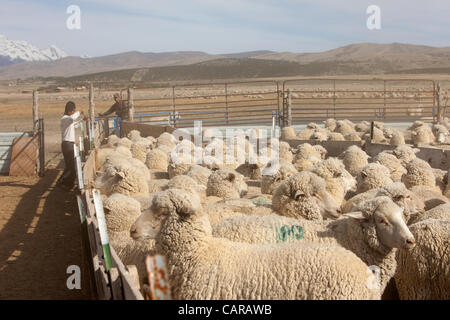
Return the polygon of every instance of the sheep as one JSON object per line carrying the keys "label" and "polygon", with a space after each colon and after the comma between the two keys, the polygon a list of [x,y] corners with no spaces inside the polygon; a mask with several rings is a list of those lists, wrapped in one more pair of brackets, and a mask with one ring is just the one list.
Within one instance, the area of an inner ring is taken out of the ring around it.
{"label": "sheep", "polygon": [[416,240],[416,245],[411,251],[399,250],[397,258],[398,265],[395,280],[398,292],[400,298],[410,300],[414,299],[423,300],[446,300],[450,299],[450,219],[427,219],[410,226],[410,229]]}
{"label": "sheep", "polygon": [[369,141],[375,143],[386,143],[387,141],[382,130],[376,127],[374,127],[373,130],[373,140],[370,132],[368,132],[364,134],[362,139],[366,141]]}
{"label": "sheep", "polygon": [[297,170],[301,171],[302,170],[308,170],[309,168],[310,167],[305,166],[305,160],[310,161],[313,163],[316,159],[319,160],[322,158],[322,151],[317,148],[315,148],[311,145],[309,143],[305,143],[303,144],[302,144],[297,147],[297,151],[294,157],[293,162],[293,163]]}
{"label": "sheep", "polygon": [[146,157],[147,153],[151,150],[151,143],[147,139],[139,138],[141,139],[136,139],[131,146],[130,150],[132,154],[133,157],[139,160],[143,163],[147,162],[146,161]]}
{"label": "sheep", "polygon": [[310,140],[312,135],[314,134],[315,130],[311,129],[302,129],[304,130],[300,130],[297,134],[297,139],[302,140]]}
{"label": "sheep", "polygon": [[214,225],[230,217],[236,216],[249,215],[263,216],[276,214],[276,212],[272,209],[270,200],[262,196],[252,199],[238,198],[240,199],[221,199],[218,201],[214,201],[203,204],[203,211],[208,215],[211,225]]}
{"label": "sheep", "polygon": [[[286,162],[291,163],[292,163],[294,157],[290,146],[287,142],[283,141],[279,141],[279,155],[280,161],[283,160]],[[267,150],[271,150],[270,148]]]}
{"label": "sheep", "polygon": [[326,190],[332,195],[336,202],[340,205],[342,204],[347,193],[349,191],[356,188],[356,180],[351,175],[345,168],[344,164],[339,159],[331,157],[316,164],[310,171],[314,173],[325,180],[326,184]]}
{"label": "sheep", "polygon": [[178,155],[173,153],[171,153],[170,160],[167,169],[167,171],[169,175],[169,179],[171,179],[177,175],[180,175],[185,173],[189,168],[191,166],[194,164],[194,160],[192,156],[188,154],[183,154],[183,153]]}
{"label": "sheep", "polygon": [[389,143],[391,145],[395,146],[404,145],[405,143],[405,139],[403,133],[397,130],[398,131],[394,131],[394,132],[390,138]]}
{"label": "sheep", "polygon": [[398,159],[393,155],[385,152],[381,152],[373,158],[373,161],[381,164],[388,168],[390,172],[391,178],[394,182],[401,181],[403,174],[406,174],[407,171],[403,166],[400,160]]}
{"label": "sheep", "polygon": [[141,137],[141,135],[139,131],[137,130],[132,130],[127,134],[127,138],[134,142],[138,141]]}
{"label": "sheep", "polygon": [[344,164],[346,169],[352,176],[356,177],[368,163],[369,156],[365,153],[362,149],[355,145],[349,147],[339,156],[342,160]]}
{"label": "sheep", "polygon": [[141,170],[128,162],[123,162],[107,168],[103,174],[103,175],[96,179],[95,184],[96,188],[100,189],[102,194],[110,195],[114,193],[121,193],[130,196],[135,196],[148,194],[148,183],[145,176],[143,175]]}
{"label": "sheep", "polygon": [[334,199],[326,190],[326,183],[322,178],[311,172],[303,171],[292,176],[280,184],[273,192],[272,205],[274,209],[278,214],[289,217],[300,218],[311,220],[321,220],[324,218],[335,218],[339,216],[340,212],[339,206]]}
{"label": "sheep", "polygon": [[108,148],[115,148],[120,139],[117,135],[109,135],[106,140],[106,144],[104,146]]}
{"label": "sheep", "polygon": [[435,138],[429,126],[425,125],[417,128],[411,132],[411,136],[413,143],[415,146],[428,145],[432,144],[434,142]]}
{"label": "sheep", "polygon": [[[412,160],[416,158],[416,154],[421,150],[419,149],[410,147],[410,146],[405,145],[401,145],[393,150],[392,149],[392,154],[396,156],[402,163],[403,166],[405,166]],[[384,151],[387,152],[389,151]]]}
{"label": "sheep", "polygon": [[314,145],[313,148],[320,156],[321,157],[319,158],[324,160],[326,157],[328,152],[323,146],[319,145]]}
{"label": "sheep", "polygon": [[119,157],[120,156],[127,158],[132,158],[132,154],[129,148],[122,146],[117,146],[114,151],[114,153],[111,153],[106,159],[111,158],[116,156],[116,153]]}
{"label": "sheep", "polygon": [[415,224],[415,223],[429,219],[443,219],[450,220],[450,203],[447,202],[439,205],[431,209],[424,212],[423,214],[414,216],[410,219],[409,224]]}
{"label": "sheep", "polygon": [[[272,194],[274,190],[278,187],[280,183],[298,172],[292,164],[282,164],[276,167],[276,172],[270,175],[263,175],[261,182],[261,192],[264,194]],[[267,166],[273,165],[270,161]]]}
{"label": "sheep", "polygon": [[380,269],[380,284],[381,290],[383,292],[389,280],[394,276],[396,268],[396,253],[398,248],[412,249],[416,241],[404,221],[401,209],[387,197],[378,197],[361,202],[358,211],[346,214],[341,218],[335,221],[319,223],[315,221],[301,220],[271,215],[267,216],[237,216],[226,219],[213,226],[213,236],[218,237],[223,237],[232,241],[263,244],[272,244],[288,242],[325,243],[341,246],[353,252],[368,265],[377,265]]}
{"label": "sheep", "polygon": [[419,158],[415,158],[409,162],[406,166],[406,174],[402,177],[402,181],[408,189],[411,189],[412,187],[420,185],[432,187],[436,187],[436,179],[432,169],[430,165],[425,161]]}
{"label": "sheep", "polygon": [[96,152],[95,151],[96,160],[96,164],[99,168],[103,167],[105,163],[107,158],[114,150],[114,148],[104,147],[106,148],[98,148]]}
{"label": "sheep", "polygon": [[281,131],[281,139],[286,140],[291,139],[295,139],[296,137],[295,131],[294,128],[290,127],[283,127]]}
{"label": "sheep", "polygon": [[327,141],[329,138],[329,133],[322,130],[316,130],[310,137],[309,139],[319,141]]}
{"label": "sheep", "polygon": [[322,129],[322,128],[319,124],[312,122],[310,123],[306,126],[306,128],[311,129]]}
{"label": "sheep", "polygon": [[130,149],[132,145],[133,142],[129,139],[125,137],[122,138],[118,141],[116,145],[118,146],[116,147],[124,147],[128,149]]}
{"label": "sheep", "polygon": [[208,179],[206,193],[207,196],[214,196],[225,199],[230,199],[239,198],[244,195],[248,192],[248,187],[244,180],[243,176],[237,172],[231,169],[227,168],[223,168],[212,172]]}
{"label": "sheep", "polygon": [[334,131],[336,127],[336,119],[328,119],[324,121],[324,125],[326,129],[327,128],[330,131]]}
{"label": "sheep", "polygon": [[[166,217],[159,232],[154,235],[158,252],[165,254],[171,267],[169,274],[172,297],[176,299],[298,299],[380,299],[379,289],[367,286],[367,266],[351,252],[340,247],[323,244],[315,244],[289,243],[273,246],[237,243],[226,239],[213,237],[208,217],[201,209],[199,202],[180,190],[172,189],[163,194],[155,196],[154,202],[164,202],[168,208],[164,213]],[[259,268],[253,268],[255,260],[259,262]],[[270,274],[274,278],[267,281],[266,276]],[[314,291],[309,287],[314,283]]]}
{"label": "sheep", "polygon": [[356,192],[359,193],[367,191],[371,189],[380,188],[393,182],[389,169],[383,165],[376,163],[370,163],[363,168],[357,177],[357,188]]}
{"label": "sheep", "polygon": [[[346,140],[343,134],[342,134],[338,132],[330,132],[328,136],[328,141],[344,141]],[[349,132],[348,134],[350,134]]]}
{"label": "sheep", "polygon": [[434,124],[432,128],[432,131],[434,135],[436,138],[436,142],[442,144],[446,143],[447,140],[449,135],[449,130],[444,125],[438,124]]}
{"label": "sheep", "polygon": [[422,200],[425,204],[425,210],[427,211],[439,205],[449,202],[448,198],[442,195],[439,188],[420,185],[416,185],[418,186],[415,186],[410,189],[414,195]]}
{"label": "sheep", "polygon": [[177,142],[176,138],[171,134],[167,132],[163,132],[156,140],[157,140],[156,146],[158,147],[164,145],[168,147],[172,148],[176,146]]}
{"label": "sheep", "polygon": [[350,124],[348,120],[338,120],[336,123],[336,127],[334,131],[334,132],[339,133],[343,136],[355,132],[354,125]]}
{"label": "sheep", "polygon": [[105,216],[110,244],[116,251],[123,262],[127,261],[127,255],[129,248],[135,246],[135,241],[130,236],[130,229],[134,222],[141,214],[141,207],[139,201],[121,194],[114,193],[103,201]]}
{"label": "sheep", "polygon": [[150,169],[164,171],[166,171],[169,164],[168,163],[168,158],[167,154],[158,148],[151,150],[146,154],[146,158],[145,162],[146,166]]}
{"label": "sheep", "polygon": [[412,219],[423,214],[425,211],[425,204],[422,199],[418,197],[411,191],[407,189],[403,183],[399,182],[395,182],[385,186],[382,188],[372,189],[362,193],[360,193],[351,198],[343,204],[341,208],[343,213],[347,213],[357,209],[358,204],[365,200],[366,200],[381,196],[388,196],[395,203],[404,210],[404,217],[407,224]]}
{"label": "sheep", "polygon": [[199,195],[205,194],[206,187],[203,185],[199,184],[192,178],[186,175],[177,175],[168,181],[167,185],[165,187],[166,191],[168,189],[176,189],[185,190],[186,192],[195,193]]}
{"label": "sheep", "polygon": [[347,134],[344,137],[346,141],[361,141],[361,138],[359,134],[355,132]]}
{"label": "sheep", "polygon": [[365,133],[370,132],[371,128],[371,124],[367,121],[362,121],[357,124],[356,123],[355,129],[358,133],[359,132]]}
{"label": "sheep", "polygon": [[436,185],[442,191],[440,192],[444,192],[447,184],[447,171],[435,168],[432,168],[433,174],[434,172]]}
{"label": "sheep", "polygon": [[197,183],[206,187],[208,180],[209,176],[211,175],[212,171],[205,167],[198,165],[192,165],[185,173],[185,174],[195,180]]}

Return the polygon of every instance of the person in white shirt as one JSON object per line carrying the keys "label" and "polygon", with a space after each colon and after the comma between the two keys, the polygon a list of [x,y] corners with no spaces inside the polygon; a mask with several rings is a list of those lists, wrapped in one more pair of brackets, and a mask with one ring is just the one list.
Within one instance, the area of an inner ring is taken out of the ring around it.
{"label": "person in white shirt", "polygon": [[76,111],[76,107],[74,102],[70,101],[66,105],[64,114],[60,121],[61,125],[62,143],[62,152],[64,157],[65,167],[64,172],[58,180],[57,184],[62,186],[65,189],[70,190],[74,188],[76,177],[76,172],[74,154],[75,132],[75,127],[82,119],[80,112]]}

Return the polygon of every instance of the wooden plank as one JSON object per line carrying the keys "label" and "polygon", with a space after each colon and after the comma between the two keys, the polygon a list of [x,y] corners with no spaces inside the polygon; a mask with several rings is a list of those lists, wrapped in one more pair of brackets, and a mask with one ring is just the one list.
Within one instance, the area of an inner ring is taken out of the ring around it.
{"label": "wooden plank", "polygon": [[117,268],[114,267],[109,270],[110,280],[112,295],[112,299],[115,300],[123,300],[123,296],[121,279],[120,274]]}
{"label": "wooden plank", "polygon": [[37,135],[33,137],[23,137],[15,138],[13,142],[9,175],[12,176],[32,176],[35,174],[36,166],[36,161],[38,157],[39,143]]}
{"label": "wooden plank", "polygon": [[133,280],[115,251],[113,247],[111,247],[111,255],[116,268],[119,270],[120,275],[122,279],[122,283],[124,298],[126,300],[144,300],[143,296],[139,290],[135,285]]}

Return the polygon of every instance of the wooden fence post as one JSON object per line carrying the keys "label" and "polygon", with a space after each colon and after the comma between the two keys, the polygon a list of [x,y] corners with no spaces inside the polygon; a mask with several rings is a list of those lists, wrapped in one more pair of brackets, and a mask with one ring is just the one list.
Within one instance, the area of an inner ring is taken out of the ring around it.
{"label": "wooden fence post", "polygon": [[133,92],[133,88],[128,88],[128,113],[129,121],[134,121],[134,109]]}
{"label": "wooden fence post", "polygon": [[33,113],[33,134],[37,134],[39,130],[39,124],[38,105],[38,92],[37,90],[33,90],[33,105],[32,109]]}
{"label": "wooden fence post", "polygon": [[286,112],[287,112],[285,120],[286,122],[286,126],[291,126],[292,124],[292,120],[291,103],[291,94],[290,89],[287,90],[286,107]]}
{"label": "wooden fence post", "polygon": [[440,82],[438,82],[436,88],[437,107],[437,120],[436,118],[437,123],[439,123],[443,120],[444,110],[445,110],[444,105],[443,96],[441,88]]}

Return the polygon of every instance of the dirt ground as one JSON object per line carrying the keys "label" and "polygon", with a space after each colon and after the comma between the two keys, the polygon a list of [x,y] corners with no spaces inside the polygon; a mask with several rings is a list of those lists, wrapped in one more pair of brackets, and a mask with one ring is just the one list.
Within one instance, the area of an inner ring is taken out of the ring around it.
{"label": "dirt ground", "polygon": [[[60,156],[52,160],[48,165],[45,177],[18,177],[0,176],[0,299],[90,299],[91,297],[85,259],[83,255],[80,222],[76,207],[74,194],[62,190],[55,186],[56,181],[63,169]],[[81,289],[69,290],[66,285],[67,278],[71,276],[65,272],[70,265],[78,265],[81,269]]]}

